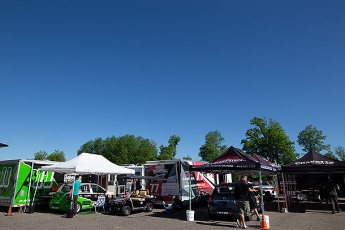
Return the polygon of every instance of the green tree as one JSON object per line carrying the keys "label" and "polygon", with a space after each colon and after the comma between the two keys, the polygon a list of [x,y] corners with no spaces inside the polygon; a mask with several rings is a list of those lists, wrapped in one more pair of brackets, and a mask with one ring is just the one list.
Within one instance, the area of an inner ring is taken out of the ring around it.
{"label": "green tree", "polygon": [[184,160],[192,160],[192,158],[188,155],[182,158]]}
{"label": "green tree", "polygon": [[323,155],[334,160],[339,160],[332,152],[328,152],[325,154]]}
{"label": "green tree", "polygon": [[294,142],[290,141],[289,137],[286,134],[280,123],[270,119],[254,117],[250,122],[250,124],[255,126],[254,128],[248,129],[245,134],[246,138],[241,140],[241,144],[243,144],[243,150],[250,154],[256,153],[277,164],[284,164],[292,162],[296,160],[298,155],[295,153]]}
{"label": "green tree", "polygon": [[318,128],[311,126],[313,125],[307,125],[305,129],[300,132],[299,133],[297,137],[298,138],[297,143],[301,146],[303,151],[305,152],[314,151],[320,153],[324,150],[328,152],[330,152],[330,145],[324,143],[325,138],[326,140],[326,136],[322,135],[322,131],[317,129]]}
{"label": "green tree", "polygon": [[176,155],[177,150],[177,146],[181,138],[179,136],[173,135],[169,138],[168,144],[169,142],[169,145],[167,146],[162,145],[159,147],[160,151],[158,156],[157,157],[158,160],[173,160]]}
{"label": "green tree", "polygon": [[64,152],[63,151],[55,150],[55,151],[47,156],[47,159],[51,161],[65,162],[66,161]]}
{"label": "green tree", "polygon": [[34,154],[35,156],[34,160],[46,160],[62,162],[66,161],[64,152],[63,151],[55,150],[53,153],[49,154],[45,151],[39,150],[41,151],[37,152]]}
{"label": "green tree", "polygon": [[345,148],[342,146],[336,146],[334,149],[334,151],[337,156],[339,156],[340,160],[345,162]]}
{"label": "green tree", "polygon": [[48,154],[46,151],[39,150],[41,151],[34,153],[34,160],[47,160]]}
{"label": "green tree", "polygon": [[133,135],[124,135],[126,136],[114,137],[116,136],[109,137],[103,140],[102,138],[96,138],[95,140],[91,140],[82,145],[77,152],[78,155],[83,152],[85,152],[102,155],[110,161],[114,163],[119,165],[128,164],[142,164],[148,161],[152,160],[156,160],[157,153],[157,149],[156,144],[154,141],[140,137],[136,137]]}
{"label": "green tree", "polygon": [[78,155],[82,153],[100,154],[102,153],[103,149],[103,142],[102,138],[98,137],[93,140],[91,140],[85,143],[78,149],[77,154]]}
{"label": "green tree", "polygon": [[199,150],[199,155],[203,161],[205,161],[209,162],[213,160],[226,150],[228,148],[226,145],[222,145],[222,142],[225,141],[221,134],[218,130],[214,131],[209,131],[205,137],[205,144],[200,147]]}
{"label": "green tree", "polygon": [[145,139],[141,137],[137,137],[137,139],[139,143],[137,153],[135,156],[135,158],[133,160],[133,164],[143,164],[147,162],[145,161],[150,161],[157,160],[157,154],[158,152],[156,143],[152,140],[148,139]]}

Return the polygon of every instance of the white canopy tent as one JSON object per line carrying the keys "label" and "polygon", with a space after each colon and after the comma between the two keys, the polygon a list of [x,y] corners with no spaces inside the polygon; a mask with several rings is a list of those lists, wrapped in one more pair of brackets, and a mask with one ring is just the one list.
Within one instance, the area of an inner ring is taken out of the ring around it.
{"label": "white canopy tent", "polygon": [[[126,168],[115,164],[111,162],[101,155],[95,154],[86,153],[82,153],[71,160],[47,166],[42,166],[41,169],[43,171],[48,171],[61,173],[68,174],[74,174],[74,175],[78,174],[82,175],[83,174],[94,174],[98,175],[111,174],[135,174],[135,170]],[[72,205],[66,217],[73,217],[73,212],[71,215]],[[71,199],[71,205],[73,202],[73,195]],[[74,191],[74,183],[72,188]],[[37,185],[36,188],[37,190]]]}
{"label": "white canopy tent", "polygon": [[86,153],[82,153],[71,160],[47,166],[42,166],[40,170],[70,174],[74,173],[77,174],[98,174],[96,175],[105,174],[135,174],[135,170],[126,168],[115,164],[111,162],[101,155],[95,154]]}

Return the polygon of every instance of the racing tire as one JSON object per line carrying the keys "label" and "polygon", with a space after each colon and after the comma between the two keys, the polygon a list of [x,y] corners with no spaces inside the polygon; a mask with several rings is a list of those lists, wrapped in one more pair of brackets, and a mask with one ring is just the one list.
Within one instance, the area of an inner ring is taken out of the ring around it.
{"label": "racing tire", "polygon": [[122,209],[122,213],[125,217],[126,216],[130,215],[131,211],[131,210],[130,206],[127,205],[123,207],[122,207],[121,211]]}
{"label": "racing tire", "polygon": [[146,211],[148,212],[152,212],[153,210],[153,203],[152,202],[148,202],[146,206]]}

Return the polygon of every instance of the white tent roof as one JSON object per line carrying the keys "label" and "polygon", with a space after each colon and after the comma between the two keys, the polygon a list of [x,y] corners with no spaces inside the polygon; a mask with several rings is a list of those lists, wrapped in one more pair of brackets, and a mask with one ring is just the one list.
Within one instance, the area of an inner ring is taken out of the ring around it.
{"label": "white tent roof", "polygon": [[102,155],[86,153],[81,153],[80,155],[68,161],[54,164],[47,166],[41,166],[41,170],[45,171],[49,171],[63,173],[89,174],[135,174],[135,170],[119,166],[111,162],[102,156]]}

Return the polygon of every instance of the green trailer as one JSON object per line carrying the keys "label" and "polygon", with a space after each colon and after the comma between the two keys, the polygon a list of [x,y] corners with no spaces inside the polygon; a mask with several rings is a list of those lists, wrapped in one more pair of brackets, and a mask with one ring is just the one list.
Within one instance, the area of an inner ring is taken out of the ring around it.
{"label": "green trailer", "polygon": [[57,187],[57,183],[54,177],[54,172],[41,171],[40,167],[54,164],[58,162],[31,160],[23,160],[19,159],[17,160],[10,160],[0,161],[0,206],[25,207],[33,204],[32,203],[38,204],[51,195],[52,189]]}

